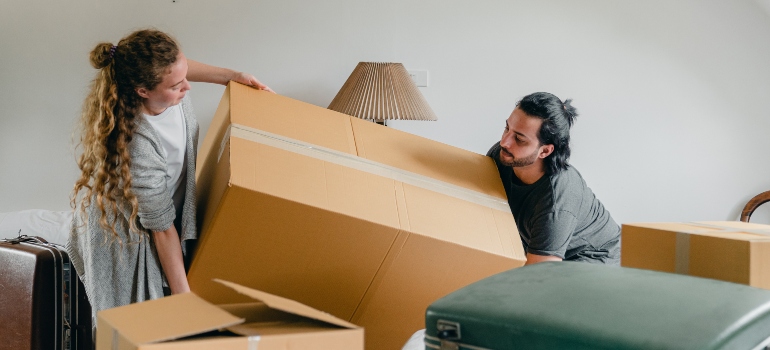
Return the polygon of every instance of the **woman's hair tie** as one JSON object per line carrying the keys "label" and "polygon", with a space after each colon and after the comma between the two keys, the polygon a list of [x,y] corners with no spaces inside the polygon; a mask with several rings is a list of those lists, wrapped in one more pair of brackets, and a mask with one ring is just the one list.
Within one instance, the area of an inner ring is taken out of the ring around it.
{"label": "woman's hair tie", "polygon": [[110,58],[113,58],[114,56],[115,51],[117,47],[116,45],[112,45],[112,47],[110,49]]}

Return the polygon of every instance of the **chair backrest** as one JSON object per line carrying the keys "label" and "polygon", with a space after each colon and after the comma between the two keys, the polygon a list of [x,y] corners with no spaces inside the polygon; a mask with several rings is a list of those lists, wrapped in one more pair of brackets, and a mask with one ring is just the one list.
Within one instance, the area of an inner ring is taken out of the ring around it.
{"label": "chair backrest", "polygon": [[740,221],[749,222],[750,217],[755,210],[761,205],[765,203],[770,201],[770,191],[766,191],[757,195],[748,201],[743,210],[741,214]]}

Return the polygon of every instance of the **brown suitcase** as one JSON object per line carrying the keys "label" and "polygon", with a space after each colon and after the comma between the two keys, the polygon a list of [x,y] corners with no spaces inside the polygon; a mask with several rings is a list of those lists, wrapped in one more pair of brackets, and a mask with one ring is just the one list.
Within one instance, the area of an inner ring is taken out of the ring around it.
{"label": "brown suitcase", "polygon": [[64,247],[50,243],[39,237],[22,236],[12,239],[0,240],[0,349],[29,350],[45,349],[80,350],[93,350],[91,309],[81,282],[71,265]]}

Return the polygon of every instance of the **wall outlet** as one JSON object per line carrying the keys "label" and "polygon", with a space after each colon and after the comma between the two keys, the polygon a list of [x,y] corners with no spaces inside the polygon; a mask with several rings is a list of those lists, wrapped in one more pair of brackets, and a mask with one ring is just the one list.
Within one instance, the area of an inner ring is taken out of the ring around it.
{"label": "wall outlet", "polygon": [[418,87],[427,87],[428,85],[428,71],[426,70],[408,70],[409,75]]}

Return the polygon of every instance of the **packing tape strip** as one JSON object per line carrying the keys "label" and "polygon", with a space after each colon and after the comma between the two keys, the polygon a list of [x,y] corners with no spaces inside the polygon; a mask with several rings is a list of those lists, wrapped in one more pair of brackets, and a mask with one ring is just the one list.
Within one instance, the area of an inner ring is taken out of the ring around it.
{"label": "packing tape strip", "polygon": [[690,248],[690,234],[686,233],[676,232],[675,255],[675,272],[681,274],[689,274],[689,264],[690,260],[689,256]]}
{"label": "packing tape strip", "polygon": [[232,136],[318,159],[398,181],[421,188],[448,195],[466,201],[501,211],[508,212],[510,208],[507,200],[501,199],[431,178],[346,153],[326,148],[237,124],[231,124],[220,144],[220,148],[217,162],[219,162],[223,153],[228,140]]}
{"label": "packing tape strip", "polygon": [[118,340],[119,334],[117,330],[118,329],[113,329],[112,332],[112,342],[111,347],[112,345],[112,350],[118,350],[119,348],[119,338]]}
{"label": "packing tape strip", "polygon": [[248,339],[248,350],[257,350],[258,348],[258,344],[260,340],[261,337],[259,336],[249,336]]}
{"label": "packing tape strip", "polygon": [[227,129],[220,143],[219,151],[218,152],[217,163],[221,162],[220,161],[225,148],[225,146],[230,137],[231,131],[230,133],[231,128],[232,127],[228,128]]}

